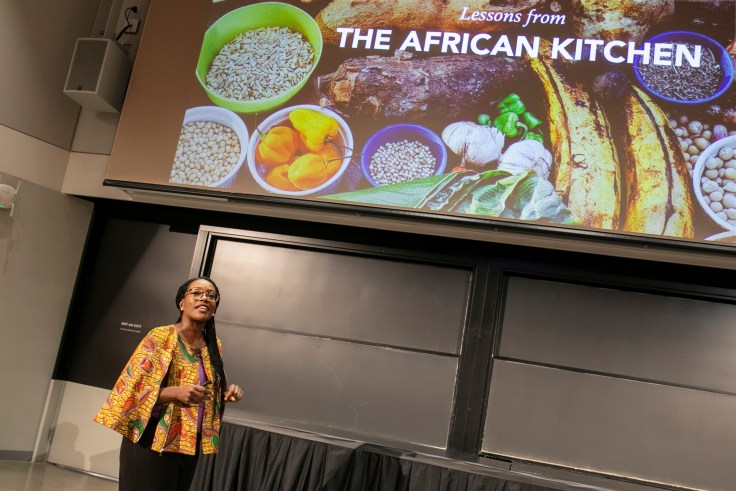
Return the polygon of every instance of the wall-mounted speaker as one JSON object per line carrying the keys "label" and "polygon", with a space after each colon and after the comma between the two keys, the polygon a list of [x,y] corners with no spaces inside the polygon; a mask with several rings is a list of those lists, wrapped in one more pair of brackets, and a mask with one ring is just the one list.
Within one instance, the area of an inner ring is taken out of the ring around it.
{"label": "wall-mounted speaker", "polygon": [[92,31],[92,37],[97,37],[114,39],[116,24],[121,11],[122,0],[100,0],[99,3],[95,21]]}
{"label": "wall-mounted speaker", "polygon": [[100,112],[119,112],[122,107],[132,67],[132,61],[117,43],[112,40],[104,38],[77,38],[76,44],[63,92],[83,107]]}

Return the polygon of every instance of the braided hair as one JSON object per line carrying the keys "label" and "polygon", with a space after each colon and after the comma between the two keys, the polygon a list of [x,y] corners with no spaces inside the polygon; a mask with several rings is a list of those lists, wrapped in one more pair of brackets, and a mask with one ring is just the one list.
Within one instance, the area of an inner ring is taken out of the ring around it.
{"label": "braided hair", "polygon": [[[212,377],[214,392],[220,394],[219,401],[216,400],[215,407],[222,414],[224,407],[223,400],[227,385],[223,362],[217,342],[215,319],[213,315],[206,323],[204,327],[204,336],[205,342],[210,358],[210,370]],[[188,280],[178,288],[175,301],[178,311],[180,304],[187,292],[191,283],[197,280],[204,280],[210,283],[214,287],[218,297],[216,304],[219,306],[219,289],[212,279],[206,276],[199,276]],[[183,320],[181,311],[176,322]]]}

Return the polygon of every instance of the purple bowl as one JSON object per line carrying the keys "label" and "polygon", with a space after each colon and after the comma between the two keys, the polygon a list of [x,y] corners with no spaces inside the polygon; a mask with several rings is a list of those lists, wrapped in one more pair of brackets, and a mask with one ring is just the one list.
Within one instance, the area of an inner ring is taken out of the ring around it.
{"label": "purple bowl", "polygon": [[633,69],[638,82],[649,92],[655,96],[669,102],[680,104],[698,104],[710,101],[722,95],[730,87],[734,77],[734,61],[724,47],[709,37],[701,34],[689,31],[669,31],[655,36],[645,41],[652,44],[659,43],[671,43],[675,41],[695,44],[700,45],[711,50],[715,55],[716,59],[720,58],[719,62],[723,73],[718,87],[714,93],[706,97],[686,100],[674,98],[660,92],[649,84],[644,77],[640,70],[639,63],[642,55],[636,55],[634,58]]}
{"label": "purple bowl", "polygon": [[360,159],[360,166],[364,176],[369,183],[373,186],[381,186],[371,176],[369,170],[371,159],[375,152],[383,145],[387,143],[394,143],[404,140],[417,141],[427,146],[435,157],[436,163],[434,175],[438,175],[443,173],[447,162],[447,150],[441,138],[431,130],[423,126],[415,124],[395,124],[384,127],[372,135],[365,143]]}

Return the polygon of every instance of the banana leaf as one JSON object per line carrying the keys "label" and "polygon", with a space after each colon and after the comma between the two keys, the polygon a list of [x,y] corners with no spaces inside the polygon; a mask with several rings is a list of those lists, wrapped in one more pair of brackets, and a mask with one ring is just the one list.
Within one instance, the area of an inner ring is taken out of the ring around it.
{"label": "banana leaf", "polygon": [[379,186],[361,190],[323,196],[322,198],[334,200],[377,205],[399,208],[418,208],[433,189],[443,187],[454,178],[454,174],[447,174],[409,181],[404,183]]}
{"label": "banana leaf", "polygon": [[515,175],[504,171],[492,170],[478,174],[471,172],[460,172],[356,191],[325,196],[322,198],[330,200],[403,208],[421,209],[456,214],[506,218],[514,220],[537,221],[566,224],[578,224],[579,220],[564,204],[550,183],[531,170]]}

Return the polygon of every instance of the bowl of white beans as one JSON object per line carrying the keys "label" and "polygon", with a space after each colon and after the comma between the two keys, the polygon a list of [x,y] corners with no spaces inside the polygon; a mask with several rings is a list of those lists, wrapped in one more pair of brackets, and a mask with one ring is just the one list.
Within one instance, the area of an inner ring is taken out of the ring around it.
{"label": "bowl of white beans", "polygon": [[174,162],[171,169],[169,180],[172,184],[227,188],[231,186],[245,159],[249,136],[246,125],[238,115],[227,109],[215,106],[201,106],[188,109],[185,114],[176,151]]}
{"label": "bowl of white beans", "polygon": [[693,172],[693,185],[696,197],[699,203],[708,216],[724,229],[736,232],[736,136],[730,136],[721,139],[706,147],[696,162]]}
{"label": "bowl of white beans", "polygon": [[372,186],[379,186],[400,183],[429,177],[443,173],[447,163],[447,150],[440,137],[431,130],[423,126],[415,124],[394,124],[381,129],[371,136],[365,143],[361,156],[361,168],[366,179]]}

